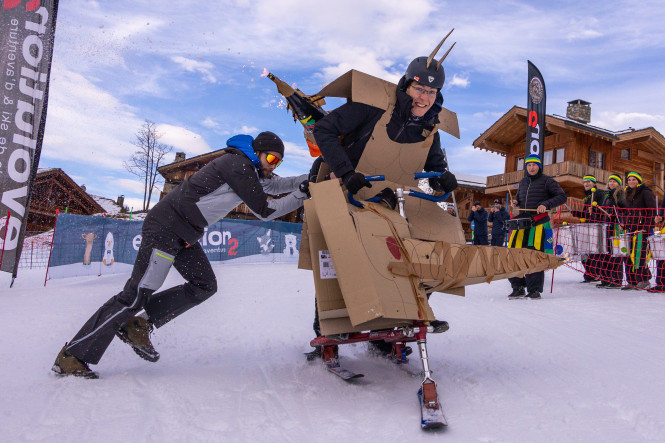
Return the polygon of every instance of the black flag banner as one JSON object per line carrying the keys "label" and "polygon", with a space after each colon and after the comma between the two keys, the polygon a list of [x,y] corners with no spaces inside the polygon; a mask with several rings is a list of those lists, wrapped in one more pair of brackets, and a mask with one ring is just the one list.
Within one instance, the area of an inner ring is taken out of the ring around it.
{"label": "black flag banner", "polygon": [[539,70],[535,65],[528,61],[528,86],[527,109],[526,148],[525,155],[536,154],[543,160],[545,132],[546,104],[546,92],[544,80]]}
{"label": "black flag banner", "polygon": [[15,278],[25,232],[31,189],[37,169],[41,150],[47,108],[48,82],[50,73],[58,0],[2,0],[0,12],[0,254],[1,260],[0,271],[11,272]]}

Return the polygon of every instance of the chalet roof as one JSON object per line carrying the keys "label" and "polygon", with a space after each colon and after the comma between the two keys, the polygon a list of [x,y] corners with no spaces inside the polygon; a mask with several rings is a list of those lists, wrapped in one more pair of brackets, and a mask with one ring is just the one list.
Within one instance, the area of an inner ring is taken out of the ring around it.
{"label": "chalet roof", "polygon": [[187,169],[197,170],[208,163],[222,155],[226,148],[218,150],[196,156],[183,160],[164,165],[158,168],[158,171],[162,176],[176,170]]}
{"label": "chalet roof", "polygon": [[[590,134],[609,141],[618,146],[625,142],[636,143],[643,143],[646,148],[655,153],[665,156],[665,137],[652,127],[637,130],[632,128],[615,132],[591,125],[578,122],[562,116],[547,114],[546,119],[546,135],[557,133],[557,129],[565,129]],[[473,142],[473,147],[498,153],[507,154],[514,143],[525,139],[527,112],[524,107],[514,106],[501,117]]]}
{"label": "chalet roof", "polygon": [[68,176],[65,172],[58,168],[38,168],[33,187],[31,203],[31,211],[44,211],[51,206],[57,206],[59,201],[54,197],[55,193],[63,198],[62,203],[74,205],[80,210],[89,214],[103,212],[104,208],[100,205]]}

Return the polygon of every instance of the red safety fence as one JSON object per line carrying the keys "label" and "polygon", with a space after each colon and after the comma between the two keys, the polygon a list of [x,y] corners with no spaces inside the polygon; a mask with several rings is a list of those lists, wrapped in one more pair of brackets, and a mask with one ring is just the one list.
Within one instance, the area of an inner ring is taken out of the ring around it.
{"label": "red safety fence", "polygon": [[562,223],[554,230],[555,254],[569,259],[567,266],[584,273],[584,281],[600,281],[599,287],[609,289],[641,289],[656,292],[665,292],[665,228],[663,228],[663,210],[656,208],[621,208],[571,203],[568,210],[578,223]]}
{"label": "red safety fence", "polygon": [[47,268],[50,251],[53,239],[53,231],[43,232],[34,232],[26,231],[18,267],[20,269]]}

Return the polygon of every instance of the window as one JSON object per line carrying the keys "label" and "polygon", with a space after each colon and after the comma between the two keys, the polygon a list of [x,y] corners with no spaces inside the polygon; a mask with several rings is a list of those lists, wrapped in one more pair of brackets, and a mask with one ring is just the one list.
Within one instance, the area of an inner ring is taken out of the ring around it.
{"label": "window", "polygon": [[590,167],[594,167],[602,169],[603,168],[604,160],[604,154],[600,152],[595,151],[591,149],[589,149],[589,159],[588,164]]}
{"label": "window", "polygon": [[549,150],[544,152],[544,165],[548,165],[552,164],[553,160],[553,155],[554,151],[553,150]]}
{"label": "window", "polygon": [[629,148],[625,149],[622,149],[621,152],[621,158],[625,160],[630,160],[631,158],[631,153]]}
{"label": "window", "polygon": [[519,157],[521,158],[517,158],[517,162],[516,169],[517,171],[525,169],[524,168],[524,157]]}
{"label": "window", "polygon": [[565,148],[559,148],[555,150],[555,157],[554,162],[556,163],[560,163],[564,162],[565,152]]}

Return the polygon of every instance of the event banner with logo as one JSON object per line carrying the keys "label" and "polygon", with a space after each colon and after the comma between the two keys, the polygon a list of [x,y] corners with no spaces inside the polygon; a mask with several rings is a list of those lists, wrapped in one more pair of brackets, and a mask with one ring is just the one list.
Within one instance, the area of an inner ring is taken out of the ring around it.
{"label": "event banner with logo", "polygon": [[[95,216],[60,214],[57,220],[48,272],[50,278],[130,272],[136,258],[141,241],[142,221],[127,221]],[[200,242],[210,262],[223,261],[246,262],[290,262],[297,263],[302,224],[273,221],[267,222],[259,221],[222,219],[207,228]]]}
{"label": "event banner with logo", "polygon": [[526,150],[525,155],[538,154],[543,161],[544,143],[546,128],[545,124],[546,112],[546,92],[544,80],[539,70],[535,65],[528,61],[528,88],[527,111],[526,146]]}
{"label": "event banner with logo", "polygon": [[2,0],[0,19],[0,248],[3,252],[0,270],[10,272],[15,276],[27,219],[31,187],[38,167],[47,109],[48,83],[50,72],[58,0]]}

